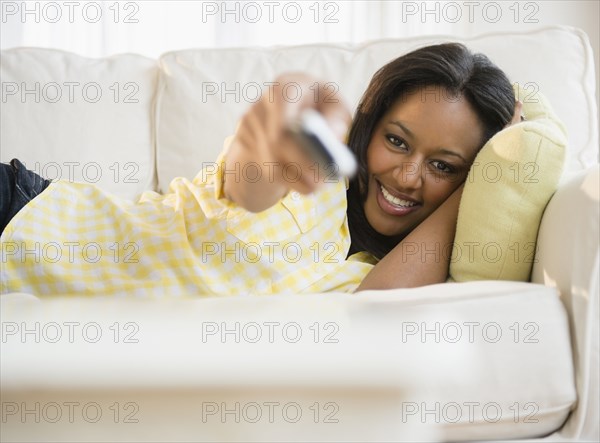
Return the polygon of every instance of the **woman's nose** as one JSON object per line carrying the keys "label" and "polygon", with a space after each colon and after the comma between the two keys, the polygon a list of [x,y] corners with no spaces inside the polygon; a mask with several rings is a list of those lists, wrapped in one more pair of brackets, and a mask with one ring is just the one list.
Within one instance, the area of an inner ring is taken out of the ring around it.
{"label": "woman's nose", "polygon": [[421,162],[415,161],[406,161],[399,164],[394,170],[394,177],[399,187],[407,189],[419,189],[422,185],[422,166]]}

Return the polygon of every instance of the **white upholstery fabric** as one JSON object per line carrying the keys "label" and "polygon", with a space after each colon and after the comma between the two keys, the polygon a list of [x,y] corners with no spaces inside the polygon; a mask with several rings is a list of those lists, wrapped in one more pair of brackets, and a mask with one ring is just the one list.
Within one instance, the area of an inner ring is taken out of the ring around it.
{"label": "white upholstery fabric", "polygon": [[[527,33],[499,33],[461,40],[451,37],[430,37],[376,41],[356,47],[341,45],[312,45],[284,48],[230,49],[226,50],[200,49],[170,52],[160,57],[161,85],[158,96],[157,117],[157,147],[159,187],[164,190],[175,176],[193,177],[203,162],[213,162],[220,151],[225,137],[233,133],[238,119],[256,98],[258,86],[268,91],[268,84],[280,73],[288,71],[307,71],[326,82],[333,82],[339,86],[339,94],[354,110],[373,73],[387,62],[417,47],[450,40],[463,42],[474,51],[484,53],[506,72],[512,82],[518,82],[529,91],[539,88],[548,99],[559,117],[568,127],[569,147],[567,170],[581,170],[598,162],[598,120],[595,99],[595,84],[593,60],[587,36],[580,31],[565,27],[552,27]],[[295,91],[291,86],[290,95]]]}
{"label": "white upholstery fabric", "polygon": [[[22,422],[19,414],[8,416],[1,429],[3,440],[67,440],[76,432],[94,428],[94,432],[80,432],[80,440],[137,439],[150,434],[154,440],[293,441],[382,441],[444,441],[530,437],[547,434],[563,424],[576,398],[567,317],[555,290],[541,285],[504,282],[474,282],[461,284],[444,284],[409,290],[368,291],[353,295],[337,294],[299,296],[162,300],[106,298],[84,299],[58,298],[36,301],[3,298],[1,312],[4,328],[13,328],[3,336],[2,401],[28,405],[35,400],[97,402],[105,408],[117,399],[139,404],[138,425],[106,422],[100,427],[80,420],[62,427],[44,420]],[[255,426],[247,420],[235,421],[235,415],[201,422],[201,402],[225,402],[230,410],[236,402],[300,402],[306,418],[292,426],[280,419],[267,426]],[[334,402],[339,406],[338,423],[315,424],[308,405]],[[79,322],[69,340],[65,322]],[[57,327],[48,324],[58,324],[64,335],[55,341]],[[23,335],[23,329],[34,330],[38,323],[38,344],[35,332]],[[130,333],[137,343],[125,343],[126,333]],[[277,322],[270,335],[265,322]],[[99,329],[103,336],[94,343],[85,340],[96,337]],[[84,325],[97,324],[84,335]],[[25,386],[37,389],[32,393],[20,388]],[[158,399],[170,400],[166,409]],[[115,323],[121,335],[115,340]],[[193,413],[186,409],[195,402]]]}
{"label": "white upholstery fabric", "polygon": [[600,396],[599,331],[598,327],[600,287],[598,272],[600,265],[600,246],[598,241],[600,225],[599,170],[597,166],[578,175],[563,185],[556,193],[546,209],[540,229],[538,240],[539,248],[533,270],[532,281],[555,287],[560,291],[562,301],[573,320],[571,324],[571,332],[579,396],[578,406],[569,422],[559,435],[580,440],[587,440],[599,435]]}
{"label": "white upholstery fabric", "polygon": [[[2,79],[1,141],[0,161],[7,162],[15,156],[24,162],[28,168],[46,177],[95,183],[110,191],[132,199],[145,190],[154,187],[154,172],[153,107],[157,76],[156,61],[137,55],[121,55],[99,59],[92,59],[57,50],[27,48],[1,51],[0,74]],[[25,90],[33,92],[23,94]]]}

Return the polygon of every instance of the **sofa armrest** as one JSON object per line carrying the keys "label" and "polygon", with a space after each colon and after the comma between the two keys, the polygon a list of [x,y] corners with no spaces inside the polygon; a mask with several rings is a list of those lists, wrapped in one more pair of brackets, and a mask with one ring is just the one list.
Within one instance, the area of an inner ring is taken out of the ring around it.
{"label": "sofa armrest", "polygon": [[564,180],[545,210],[538,235],[538,248],[531,281],[558,288],[569,316],[578,396],[578,406],[561,432],[565,437],[580,440],[597,440],[600,436],[597,418],[599,413],[599,366],[598,359],[599,339],[599,267],[600,263],[599,228],[600,221],[599,188],[599,166],[595,166]]}

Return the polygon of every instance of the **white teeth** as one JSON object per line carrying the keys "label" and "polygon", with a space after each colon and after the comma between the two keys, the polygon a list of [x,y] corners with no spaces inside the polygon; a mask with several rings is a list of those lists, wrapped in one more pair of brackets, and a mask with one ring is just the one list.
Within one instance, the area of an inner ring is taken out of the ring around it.
{"label": "white teeth", "polygon": [[395,197],[392,195],[381,185],[382,194],[387,201],[396,206],[407,207],[411,207],[416,205],[416,203],[400,199],[400,198]]}

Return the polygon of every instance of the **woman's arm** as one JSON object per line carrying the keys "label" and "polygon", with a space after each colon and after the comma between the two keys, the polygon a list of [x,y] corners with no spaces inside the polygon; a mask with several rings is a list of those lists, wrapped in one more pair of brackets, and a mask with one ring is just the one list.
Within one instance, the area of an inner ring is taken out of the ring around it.
{"label": "woman's arm", "polygon": [[461,185],[447,200],[419,225],[380,261],[367,275],[356,291],[371,289],[409,288],[445,282],[447,278],[455,233],[460,199],[464,185]]}
{"label": "woman's arm", "polygon": [[[314,192],[326,178],[323,173],[318,181],[310,167],[314,167],[314,160],[310,158],[290,135],[287,128],[289,123],[305,109],[310,108],[318,110],[324,117],[339,140],[343,140],[350,123],[351,117],[344,102],[340,99],[332,97],[325,84],[308,75],[299,73],[289,73],[277,78],[269,94],[265,94],[242,117],[234,138],[226,154],[223,192],[228,199],[252,212],[258,212],[267,209],[276,203],[291,189],[304,194]],[[293,84],[301,90],[301,99],[288,100],[285,95],[287,84]],[[286,170],[287,166],[293,166],[292,180],[286,180]],[[252,172],[251,177],[243,175],[250,163]]]}

